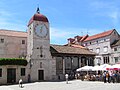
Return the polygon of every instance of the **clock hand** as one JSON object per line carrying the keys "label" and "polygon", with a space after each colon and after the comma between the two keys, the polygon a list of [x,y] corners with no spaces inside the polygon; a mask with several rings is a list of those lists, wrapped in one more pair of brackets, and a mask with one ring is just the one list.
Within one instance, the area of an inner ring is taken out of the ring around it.
{"label": "clock hand", "polygon": [[40,33],[42,33],[42,28],[41,26]]}

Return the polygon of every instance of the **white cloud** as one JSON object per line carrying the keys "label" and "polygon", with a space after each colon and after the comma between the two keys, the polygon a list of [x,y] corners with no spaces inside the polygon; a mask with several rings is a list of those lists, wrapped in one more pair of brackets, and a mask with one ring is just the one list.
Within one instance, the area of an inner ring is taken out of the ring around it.
{"label": "white cloud", "polygon": [[24,28],[25,30],[26,25],[23,25],[20,23],[21,21],[15,19],[14,17],[16,14],[8,11],[6,10],[0,9],[0,29],[5,29],[12,30],[25,31]]}
{"label": "white cloud", "polygon": [[93,8],[90,8],[95,10],[102,9],[112,9],[116,7],[115,5],[114,7],[114,2],[109,2],[111,1],[107,2],[109,1],[92,1],[90,4],[90,6]]}
{"label": "white cloud", "polygon": [[106,1],[94,1],[96,2],[91,2],[90,5],[91,6],[93,11],[96,11],[94,12],[95,14],[93,15],[99,16],[108,17],[111,21],[114,26],[119,23],[120,12],[119,14],[120,11],[118,5],[117,6],[118,3],[113,2],[115,1],[108,1],[110,2]]}
{"label": "white cloud", "polygon": [[118,23],[119,21],[119,12],[118,11],[114,11],[111,13],[107,15],[112,19],[114,25]]}
{"label": "white cloud", "polygon": [[78,35],[81,36],[88,34],[90,35],[90,36],[101,32],[101,30],[95,29],[80,28],[59,28],[51,27],[50,30],[50,35],[51,43],[58,44],[66,44],[67,43],[67,39],[69,38],[73,38]]}

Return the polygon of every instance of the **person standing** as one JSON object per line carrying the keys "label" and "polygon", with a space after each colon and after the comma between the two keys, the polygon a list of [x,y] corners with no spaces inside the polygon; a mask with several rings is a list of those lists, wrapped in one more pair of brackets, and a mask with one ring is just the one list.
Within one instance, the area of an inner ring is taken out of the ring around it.
{"label": "person standing", "polygon": [[105,84],[106,82],[106,71],[104,71],[103,74],[103,80]]}
{"label": "person standing", "polygon": [[67,85],[68,83],[68,74],[65,74],[66,82]]}

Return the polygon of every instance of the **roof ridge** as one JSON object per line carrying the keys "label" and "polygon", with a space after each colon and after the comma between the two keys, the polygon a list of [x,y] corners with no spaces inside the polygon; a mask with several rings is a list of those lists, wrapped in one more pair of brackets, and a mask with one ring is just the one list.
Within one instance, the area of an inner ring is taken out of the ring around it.
{"label": "roof ridge", "polygon": [[107,36],[111,34],[115,29],[113,29],[111,30],[105,31],[94,35],[90,36],[83,41],[87,41],[99,38]]}
{"label": "roof ridge", "polygon": [[111,29],[113,30],[109,30],[96,34],[95,34],[91,36],[98,35],[104,33],[106,33],[114,30],[116,29]]}
{"label": "roof ridge", "polygon": [[15,32],[19,32],[28,33],[25,31],[20,31],[10,30],[4,29],[0,29],[0,31],[6,31]]}

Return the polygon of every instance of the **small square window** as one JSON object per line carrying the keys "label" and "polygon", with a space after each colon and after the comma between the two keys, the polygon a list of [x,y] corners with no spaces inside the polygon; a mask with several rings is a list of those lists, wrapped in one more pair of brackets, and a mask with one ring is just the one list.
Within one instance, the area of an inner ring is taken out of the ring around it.
{"label": "small square window", "polygon": [[117,51],[117,48],[114,48],[114,51]]}
{"label": "small square window", "polygon": [[118,57],[114,57],[115,61],[116,64],[118,61]]}
{"label": "small square window", "polygon": [[4,39],[1,39],[1,43],[4,43]]}
{"label": "small square window", "polygon": [[21,68],[21,76],[25,76],[25,68]]}
{"label": "small square window", "polygon": [[2,69],[0,69],[0,77],[2,77]]}
{"label": "small square window", "polygon": [[25,40],[22,40],[22,44],[25,44]]}

